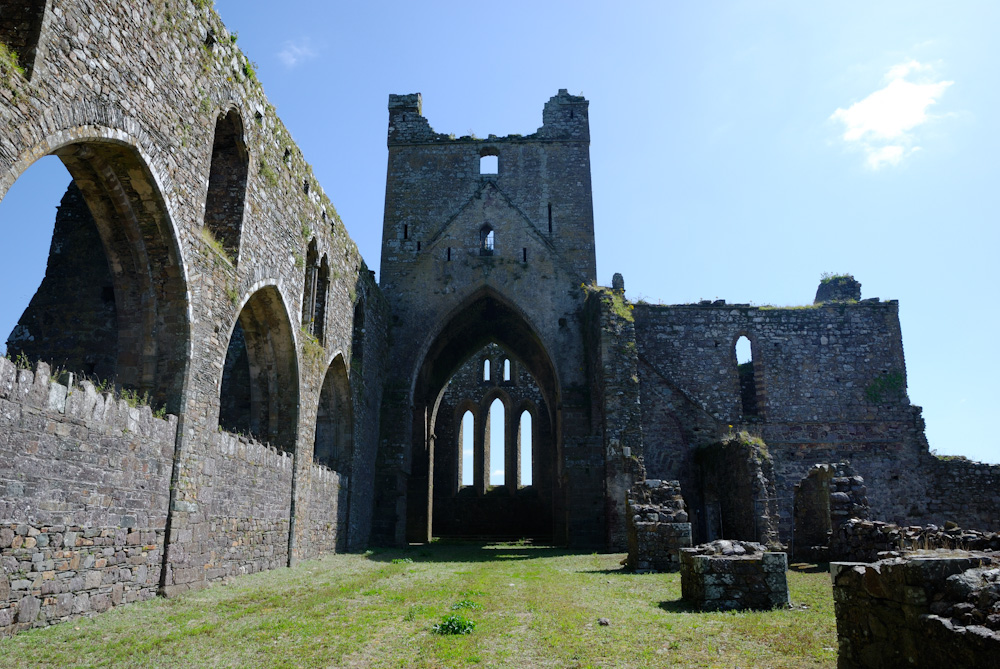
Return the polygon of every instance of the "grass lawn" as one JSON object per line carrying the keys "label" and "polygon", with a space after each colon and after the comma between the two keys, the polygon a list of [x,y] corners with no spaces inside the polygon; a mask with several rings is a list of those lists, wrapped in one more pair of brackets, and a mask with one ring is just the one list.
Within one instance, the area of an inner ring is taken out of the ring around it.
{"label": "grass lawn", "polygon": [[[679,574],[633,575],[620,568],[621,554],[588,554],[520,544],[469,545],[436,543],[429,546],[380,551],[366,555],[336,555],[288,569],[247,576],[183,596],[130,605],[96,616],[25,633],[0,641],[0,667],[14,667],[558,667],[833,667],[836,663],[836,633],[829,574],[815,568],[793,569],[788,574],[793,608],[769,612],[701,613],[689,610],[681,600]],[[457,613],[477,623],[468,635],[436,635],[431,628],[445,616]],[[598,618],[608,618],[610,625],[598,625]]]}

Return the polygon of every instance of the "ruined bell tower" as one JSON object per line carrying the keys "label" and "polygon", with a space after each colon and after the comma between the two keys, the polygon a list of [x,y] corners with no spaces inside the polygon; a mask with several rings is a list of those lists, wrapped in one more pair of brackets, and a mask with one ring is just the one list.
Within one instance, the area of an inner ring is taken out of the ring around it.
{"label": "ruined bell tower", "polygon": [[421,541],[432,535],[434,488],[455,483],[435,480],[435,457],[460,447],[453,438],[442,440],[436,428],[438,404],[452,374],[486,345],[497,343],[535,379],[543,399],[539,419],[548,427],[534,455],[536,475],[532,493],[538,495],[538,512],[551,518],[552,540],[597,545],[603,538],[603,502],[600,440],[592,438],[585,360],[582,286],[595,281],[596,267],[589,148],[588,100],[561,90],[544,105],[543,124],[533,135],[479,138],[437,134],[422,114],[420,94],[389,96],[388,163],[381,266],[381,288],[389,304],[391,323],[389,374],[383,405],[382,440],[374,535],[385,542]]}

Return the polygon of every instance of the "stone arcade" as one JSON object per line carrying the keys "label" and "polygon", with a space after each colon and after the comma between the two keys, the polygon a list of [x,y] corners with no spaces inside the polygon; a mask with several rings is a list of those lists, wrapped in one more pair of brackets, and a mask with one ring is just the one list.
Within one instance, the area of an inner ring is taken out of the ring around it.
{"label": "stone arcade", "polygon": [[[1,0],[0,41],[17,53],[18,68],[0,62],[0,198],[37,158],[56,154],[74,177],[59,208],[46,278],[8,340],[9,352],[32,367],[0,359],[0,631],[10,633],[161,593],[168,594],[331,552],[454,535],[489,537],[530,536],[562,544],[620,550],[626,546],[626,491],[643,478],[680,481],[695,543],[716,539],[794,541],[793,488],[816,463],[847,462],[865,480],[872,517],[903,523],[956,523],[998,530],[1000,467],[939,461],[928,453],[919,408],[909,404],[896,301],[860,300],[860,284],[847,280],[826,285],[809,308],[782,309],[716,302],[669,306],[628,304],[620,276],[609,289],[597,286],[589,157],[588,101],[561,90],[544,105],[541,128],[527,136],[455,138],[432,131],[417,94],[389,96],[388,167],[380,286],[220,20],[206,3],[177,0]],[[749,429],[764,446],[734,455],[717,446],[728,433]],[[503,431],[505,480],[491,480],[489,436]],[[738,367],[733,347],[741,336],[752,343],[753,364]],[[504,419],[489,425],[493,400],[504,404]],[[470,415],[471,460],[461,451]]]}

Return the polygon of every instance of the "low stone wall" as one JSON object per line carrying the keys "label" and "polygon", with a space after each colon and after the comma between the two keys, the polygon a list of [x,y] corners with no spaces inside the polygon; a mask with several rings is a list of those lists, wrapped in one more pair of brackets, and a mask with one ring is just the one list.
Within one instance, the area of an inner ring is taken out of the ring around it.
{"label": "low stone wall", "polygon": [[134,408],[108,394],[99,394],[91,383],[73,384],[69,376],[66,385],[52,381],[48,365],[39,364],[36,371],[17,369],[9,360],[0,357],[0,636],[108,609],[120,604],[154,597],[160,577],[173,449],[177,426],[175,418],[154,419],[148,407]]}
{"label": "low stone wall", "polygon": [[626,561],[627,568],[636,572],[677,572],[680,568],[679,549],[692,546],[692,530],[678,481],[645,480],[634,485],[626,494],[628,555]]}
{"label": "low stone wall", "polygon": [[680,550],[682,598],[699,610],[740,610],[744,609],[767,610],[789,606],[790,602],[786,576],[787,568],[787,554],[777,552],[766,552],[762,545],[752,542],[737,542],[721,540],[691,548],[685,548]]}
{"label": "low stone wall", "polygon": [[347,480],[336,472],[320,465],[313,464],[310,468],[308,510],[303,522],[301,554],[304,559],[316,558],[332,552],[345,550],[347,541],[346,522],[348,511],[346,502]]}
{"label": "low stone wall", "polygon": [[245,437],[223,432],[210,435],[206,444],[194,444],[182,454],[168,552],[168,569],[164,582],[165,593],[171,594],[188,589],[202,587],[209,582],[233,576],[288,566],[289,535],[292,497],[293,455]]}
{"label": "low stone wall", "polygon": [[938,552],[884,560],[871,564],[831,563],[839,645],[838,667],[845,669],[861,668],[888,669],[905,666],[918,668],[971,667],[994,669],[1000,666],[1000,616],[996,611],[1000,604],[1000,556],[981,553]]}
{"label": "low stone wall", "polygon": [[923,549],[946,549],[992,551],[1000,551],[1000,534],[961,529],[951,523],[945,528],[940,528],[935,525],[901,527],[896,524],[852,518],[838,526],[831,540],[831,553],[837,555],[841,561],[872,562],[877,560]]}
{"label": "low stone wall", "polygon": [[987,464],[959,458],[943,459],[929,455],[921,469],[928,482],[925,496],[920,505],[924,509],[917,522],[941,524],[951,521],[965,527],[1000,532],[1000,464]]}

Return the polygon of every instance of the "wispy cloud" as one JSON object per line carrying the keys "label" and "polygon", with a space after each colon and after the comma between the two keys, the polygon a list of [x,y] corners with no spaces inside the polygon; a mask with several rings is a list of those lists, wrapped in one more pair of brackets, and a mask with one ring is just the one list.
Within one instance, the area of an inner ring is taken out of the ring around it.
{"label": "wispy cloud", "polygon": [[914,130],[932,118],[927,111],[954,82],[950,81],[933,81],[933,72],[931,66],[912,60],[892,66],[885,76],[886,85],[846,109],[838,108],[829,118],[844,125],[843,141],[849,146],[860,149],[864,152],[868,166],[874,169],[898,164],[906,157],[920,150]]}
{"label": "wispy cloud", "polygon": [[503,477],[505,473],[506,472],[502,469],[496,469],[491,472],[491,476],[496,477]]}
{"label": "wispy cloud", "polygon": [[293,68],[305,61],[315,58],[318,54],[316,50],[312,47],[310,39],[307,36],[299,39],[286,42],[281,50],[277,55],[284,65],[289,68]]}

